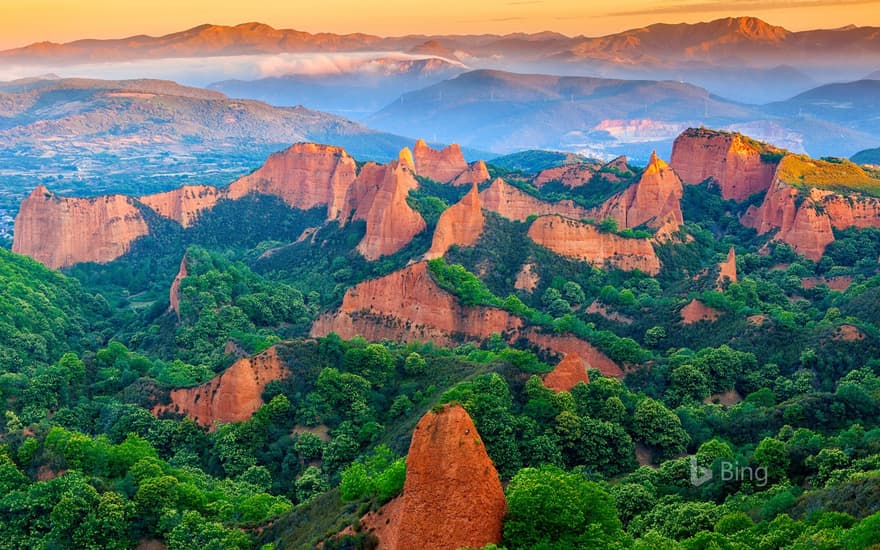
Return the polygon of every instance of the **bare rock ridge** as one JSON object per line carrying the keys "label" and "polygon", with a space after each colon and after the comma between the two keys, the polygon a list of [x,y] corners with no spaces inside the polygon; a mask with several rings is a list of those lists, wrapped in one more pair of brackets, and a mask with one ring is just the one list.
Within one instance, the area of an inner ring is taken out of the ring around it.
{"label": "bare rock ridge", "polygon": [[588,216],[588,211],[567,200],[554,203],[545,202],[507,183],[502,178],[496,178],[489,187],[480,193],[480,199],[484,209],[494,212],[505,218],[518,221],[526,221],[530,215],[543,215],[558,214],[575,219],[580,219]]}
{"label": "bare rock ridge", "polygon": [[149,228],[134,198],[118,195],[110,195],[88,199],[57,197],[40,184],[22,203],[15,221],[13,251],[20,254],[27,255],[51,268],[60,268],[83,262],[108,262],[126,253],[135,239],[148,234]]}
{"label": "bare rock ridge", "polygon": [[203,384],[192,388],[175,389],[171,393],[171,404],[154,406],[153,413],[157,416],[167,412],[183,414],[203,426],[212,426],[217,422],[240,422],[249,419],[263,403],[262,392],[270,381],[284,378],[288,373],[287,367],[279,358],[277,348],[273,346],[260,354],[253,357],[240,359],[222,373]]}
{"label": "bare rock ridge", "polygon": [[695,298],[693,299],[680,310],[681,319],[683,324],[691,324],[703,321],[707,321],[711,322],[717,320],[721,315],[720,311],[706,305]]}
{"label": "bare rock ridge", "polygon": [[431,248],[426,255],[427,259],[442,257],[453,245],[464,246],[471,246],[476,244],[484,229],[485,221],[477,185],[474,183],[471,190],[459,202],[445,210],[439,218],[435,229]]}
{"label": "bare rock ridge", "polygon": [[185,253],[181,260],[179,270],[172,282],[169,292],[169,296],[170,310],[175,313],[179,322],[180,318],[180,311],[179,307],[180,303],[180,286],[183,279],[188,275],[187,262],[187,256]]}
{"label": "bare rock ridge", "polygon": [[[450,145],[440,151],[435,150],[428,146],[424,140],[419,139],[416,143],[413,151],[414,163],[417,174],[442,183],[451,182],[470,168],[464,158],[460,148],[457,144]],[[460,182],[463,184],[472,182]]]}
{"label": "bare rock ridge", "polygon": [[681,181],[672,169],[653,152],[648,164],[637,183],[630,186],[622,192],[609,199],[599,207],[591,212],[589,217],[599,220],[611,218],[617,221],[619,228],[632,228],[645,224],[656,229],[665,225],[668,231],[672,229],[668,225],[670,221],[677,227],[684,223],[680,206],[683,190]]}
{"label": "bare rock ridge", "polygon": [[543,382],[544,386],[556,392],[565,391],[570,391],[573,387],[579,383],[590,383],[583,360],[577,354],[569,353],[560,361],[554,369],[544,377]]}
{"label": "bare rock ridge", "polygon": [[685,184],[698,184],[710,178],[718,185],[723,198],[744,201],[754,194],[767,191],[773,182],[779,157],[783,152],[771,146],[757,142],[740,134],[700,129],[687,129],[674,142],[670,164]]}
{"label": "bare rock ridge", "polygon": [[450,183],[456,186],[461,186],[471,184],[478,184],[487,181],[491,177],[488,170],[488,167],[482,159],[469,165],[467,169],[452,180]]}
{"label": "bare rock ridge", "polygon": [[609,266],[625,270],[638,269],[650,274],[657,274],[660,270],[660,262],[649,239],[625,238],[612,233],[603,233],[594,225],[569,219],[556,215],[538,217],[531,225],[528,232],[529,237],[536,243],[558,254],[587,262],[598,267]]}
{"label": "bare rock ridge", "polygon": [[191,227],[203,212],[213,209],[217,202],[224,197],[224,191],[215,187],[203,186],[186,186],[166,192],[140,197],[139,201],[163,217],[173,220],[184,227]]}
{"label": "bare rock ridge", "polygon": [[574,188],[582,186],[588,183],[598,170],[599,166],[595,164],[579,163],[572,163],[556,167],[546,169],[539,172],[533,180],[534,185],[539,188],[551,182],[558,181],[563,185],[570,188]]}

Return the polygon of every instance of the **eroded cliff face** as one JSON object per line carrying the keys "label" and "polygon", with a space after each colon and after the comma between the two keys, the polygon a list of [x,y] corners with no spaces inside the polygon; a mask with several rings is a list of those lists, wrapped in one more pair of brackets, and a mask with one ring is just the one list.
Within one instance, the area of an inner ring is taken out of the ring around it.
{"label": "eroded cliff face", "polygon": [[586,366],[583,360],[575,353],[569,353],[558,363],[554,370],[544,376],[543,382],[544,386],[556,392],[569,391],[579,383],[584,383],[588,384],[590,380],[586,370]]}
{"label": "eroded cliff face", "polygon": [[148,234],[149,228],[135,200],[121,195],[111,195],[87,199],[57,197],[40,184],[22,203],[15,221],[13,251],[30,257],[53,269],[65,267],[84,262],[108,262],[126,253],[134,240]]}
{"label": "eroded cliff face", "polygon": [[501,178],[496,178],[489,187],[480,193],[480,198],[484,209],[494,212],[508,219],[525,222],[530,215],[542,215],[557,214],[576,219],[588,217],[589,212],[585,209],[578,207],[572,202],[567,200],[554,203],[544,202],[515,187],[508,184]]}
{"label": "eroded cliff face", "polygon": [[522,321],[501,309],[477,306],[473,307],[462,307],[455,297],[436,285],[429,273],[426,262],[420,262],[383,277],[366,281],[348,290],[338,311],[320,317],[311,328],[311,336],[324,336],[333,331],[345,339],[360,335],[371,341],[386,339],[398,341],[431,341],[443,345],[453,344],[457,339],[484,339],[495,333],[504,333],[522,327]]}
{"label": "eroded cliff face", "polygon": [[180,318],[180,311],[179,307],[180,303],[180,286],[183,279],[188,275],[187,262],[187,256],[185,253],[181,260],[179,270],[172,282],[169,291],[169,296],[170,308],[176,315],[179,322]]}
{"label": "eroded cliff face", "polygon": [[[450,145],[440,151],[435,150],[428,146],[426,142],[420,139],[416,142],[413,153],[416,174],[443,183],[451,182],[470,168],[464,158],[460,148],[457,144]],[[464,184],[473,182],[467,181],[459,183]],[[488,170],[487,175],[484,179],[488,179]]]}
{"label": "eroded cliff face", "polygon": [[683,193],[682,184],[671,168],[654,153],[652,153],[649,163],[637,183],[630,186],[622,192],[609,199],[602,205],[591,212],[589,217],[599,220],[610,218],[616,220],[620,228],[632,228],[645,224],[654,228],[664,227],[666,231],[672,231],[671,223],[680,226],[683,222],[680,204]]}
{"label": "eroded cliff face", "polygon": [[491,178],[486,163],[482,159],[469,165],[467,170],[466,170],[453,179],[451,183],[457,186],[482,183]]}
{"label": "eroded cliff face", "polygon": [[686,325],[704,321],[712,322],[718,319],[721,315],[720,311],[708,306],[696,299],[693,299],[680,310],[681,322]]}
{"label": "eroded cliff face", "polygon": [[773,182],[778,162],[775,155],[762,157],[761,147],[771,152],[782,153],[772,147],[757,143],[739,134],[713,131],[702,129],[689,129],[675,139],[670,164],[685,184],[698,184],[710,178],[716,182],[724,198],[739,201],[744,201],[754,194],[768,190]]}
{"label": "eroded cliff face", "polygon": [[199,386],[171,391],[171,404],[154,406],[153,413],[158,416],[166,412],[181,413],[203,426],[212,426],[217,422],[239,422],[247,420],[263,405],[262,393],[269,381],[282,379],[288,375],[287,366],[280,360],[276,346],[271,348],[253,357],[240,359],[221,374]]}
{"label": "eroded cliff face", "polygon": [[202,213],[212,209],[220,199],[226,195],[224,190],[209,186],[185,186],[171,191],[140,197],[139,201],[153,210],[160,215],[175,221],[183,227],[191,227]]}
{"label": "eroded cliff face", "polygon": [[651,275],[660,272],[660,264],[650,240],[625,238],[614,234],[601,232],[593,225],[568,219],[561,216],[552,215],[538,217],[529,228],[528,235],[536,243],[558,254],[584,261],[599,267],[610,266],[625,270],[639,269]]}
{"label": "eroded cliff face", "polygon": [[461,548],[480,548],[490,543],[501,543],[503,520],[506,509],[506,501],[497,472],[470,416],[460,405],[446,405],[440,409],[427,412],[415,427],[406,461],[407,470],[397,528],[385,545],[389,550],[455,550]]}
{"label": "eroded cliff face", "polygon": [[744,226],[755,228],[761,235],[778,229],[774,239],[789,243],[796,252],[818,262],[826,248],[834,239],[831,220],[827,212],[820,211],[821,206],[812,196],[781,181],[777,180],[768,192],[763,202],[759,207],[751,206],[740,221]]}
{"label": "eroded cliff face", "polygon": [[533,181],[534,185],[539,188],[551,182],[558,181],[563,185],[570,188],[574,188],[582,186],[588,183],[597,171],[597,166],[593,164],[577,163],[573,163],[557,167],[545,169],[537,174]]}
{"label": "eroded cliff face", "polygon": [[367,260],[375,260],[381,257],[393,254],[408,244],[414,236],[426,229],[427,225],[419,213],[412,209],[407,202],[409,191],[417,188],[418,184],[409,168],[398,162],[391,162],[383,167],[383,177],[372,195],[369,189],[364,193],[365,205],[357,205],[355,217],[366,221],[366,233],[356,248]]}
{"label": "eroded cliff face", "polygon": [[726,281],[733,283],[738,282],[736,262],[736,255],[734,247],[731,247],[727,256],[726,260],[719,264],[719,273],[717,281],[717,285],[720,287]]}
{"label": "eroded cliff face", "polygon": [[309,143],[300,143],[280,152],[272,154],[263,166],[254,172],[237,180],[229,186],[227,194],[230,199],[235,200],[254,193],[279,197],[291,207],[306,210],[321,206],[327,206],[328,219],[335,219],[343,207],[346,195],[357,174],[356,162],[345,150],[339,147]]}
{"label": "eroded cliff face", "polygon": [[457,203],[446,209],[439,218],[435,230],[431,247],[426,255],[427,259],[442,257],[453,245],[465,247],[475,245],[484,230],[485,221],[477,185],[473,184],[472,189]]}
{"label": "eroded cliff face", "polygon": [[521,337],[541,350],[553,353],[561,356],[570,355],[576,355],[584,361],[584,366],[588,365],[600,371],[602,375],[617,378],[622,377],[623,371],[620,366],[590,343],[571,335],[561,335],[544,333],[533,327],[524,332]]}

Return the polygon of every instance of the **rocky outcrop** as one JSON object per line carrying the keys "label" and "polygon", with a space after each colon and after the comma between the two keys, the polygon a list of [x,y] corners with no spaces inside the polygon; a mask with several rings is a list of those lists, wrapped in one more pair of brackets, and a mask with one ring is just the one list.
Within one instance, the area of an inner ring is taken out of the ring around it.
{"label": "rocky outcrop", "polygon": [[674,141],[670,164],[685,184],[698,184],[710,178],[717,184],[724,199],[743,201],[755,194],[769,189],[773,181],[781,151],[768,145],[759,143],[740,134],[700,129],[689,129],[684,132]]}
{"label": "rocky outcrop", "polygon": [[[416,174],[443,183],[451,182],[470,168],[464,158],[460,148],[457,144],[450,145],[440,151],[435,150],[428,146],[426,142],[420,139],[416,142],[413,153]],[[472,182],[460,182],[463,184]]]}
{"label": "rocky outcrop", "polygon": [[841,275],[843,276],[821,277],[810,277],[802,278],[801,281],[803,288],[808,289],[814,288],[820,285],[825,285],[831,290],[839,291],[842,292],[847,290],[852,283],[852,277],[847,275]]}
{"label": "rocky outcrop", "polygon": [[191,227],[203,212],[211,210],[224,195],[224,190],[209,186],[186,186],[166,192],[140,197],[139,201],[150,208],[163,217],[173,220],[184,227]]}
{"label": "rocky outcrop", "polygon": [[[419,213],[412,209],[407,202],[409,191],[416,189],[418,185],[410,170],[399,162],[394,161],[384,166],[382,171],[383,175],[381,182],[373,188],[376,192],[372,194],[369,188],[363,193],[364,204],[357,204],[355,218],[366,220],[366,232],[356,249],[368,260],[374,260],[395,253],[411,241],[414,236],[427,228],[426,223]],[[344,197],[340,202],[346,202]]]}
{"label": "rocky outcrop", "polygon": [[850,163],[838,163],[814,160],[789,154],[778,164],[776,176],[761,205],[750,207],[740,221],[744,225],[754,228],[761,234],[777,231],[774,238],[789,244],[799,253],[815,261],[821,258],[828,244],[834,241],[833,229],[880,227],[880,199],[862,194],[859,188],[870,186],[880,186],[880,180],[874,180],[860,168]]}
{"label": "rocky outcrop", "polygon": [[[377,550],[406,550],[414,548],[437,550],[456,550],[460,548],[478,548],[501,540],[506,501],[494,466],[469,415],[459,404],[448,404],[427,412],[415,427],[407,457],[405,486],[402,493],[378,510],[367,514],[360,519],[360,531],[375,536],[378,541]],[[355,531],[350,527],[342,533],[351,535]]]}
{"label": "rocky outcrop", "polygon": [[717,285],[720,287],[725,281],[733,283],[738,282],[736,262],[736,255],[734,247],[731,247],[727,256],[726,260],[719,264],[719,274],[717,280]]}
{"label": "rocky outcrop", "polygon": [[452,185],[458,186],[472,184],[479,184],[484,182],[491,178],[485,161],[479,160],[469,165],[467,169],[451,181]]}
{"label": "rocky outcrop", "polygon": [[134,240],[148,234],[148,226],[135,200],[121,195],[110,195],[88,199],[57,197],[40,184],[22,203],[15,221],[13,251],[30,257],[51,268],[61,268],[84,262],[108,262],[126,253]]}
{"label": "rocky outcrop", "polygon": [[475,245],[484,230],[485,217],[482,211],[479,193],[477,185],[473,184],[472,190],[465,195],[459,202],[445,210],[438,219],[431,247],[425,258],[431,259],[441,257],[454,245],[465,247]]}
{"label": "rocky outcrop", "polygon": [[493,334],[510,332],[522,326],[522,321],[501,309],[479,306],[463,307],[455,297],[439,287],[431,277],[426,262],[419,262],[384,277],[363,282],[348,290],[338,311],[320,317],[313,325],[310,333],[314,336],[323,336],[333,332],[347,339],[359,335],[373,341],[384,339],[399,341],[431,341],[441,345],[450,345],[461,339],[482,340]]}
{"label": "rocky outcrop", "polygon": [[241,178],[230,185],[228,189],[228,197],[233,200],[252,194],[270,195],[278,197],[291,207],[306,210],[321,206],[327,206],[327,219],[336,219],[342,209],[346,195],[357,174],[356,162],[345,150],[339,147],[309,143],[299,143],[281,152],[272,154],[263,166],[254,172]]}
{"label": "rocky outcrop", "polygon": [[831,221],[827,213],[821,212],[820,207],[812,197],[804,197],[805,191],[793,187],[781,181],[777,180],[768,192],[763,202],[759,207],[751,206],[740,221],[744,226],[755,228],[760,235],[776,230],[775,239],[790,244],[795,251],[815,261],[819,260],[827,247],[834,239]]}
{"label": "rocky outcrop", "polygon": [[681,322],[686,325],[696,323],[702,321],[707,321],[711,322],[716,320],[722,315],[720,311],[708,306],[696,299],[693,299],[680,310]]}
{"label": "rocky outcrop", "polygon": [[506,509],[506,499],[496,470],[471,418],[461,405],[446,405],[426,413],[415,427],[406,461],[406,478],[401,500],[397,529],[390,529],[391,540],[381,541],[388,550],[455,550],[461,548],[480,548],[491,543],[501,543],[503,520]]}
{"label": "rocky outcrop", "polygon": [[544,333],[533,327],[524,332],[521,336],[528,342],[536,347],[541,351],[548,352],[561,356],[570,355],[579,357],[584,363],[584,367],[589,367],[597,369],[605,376],[620,378],[624,374],[620,366],[590,343],[573,336]]}
{"label": "rocky outcrop", "polygon": [[569,391],[579,383],[584,383],[588,384],[590,381],[583,360],[576,354],[566,354],[564,357],[551,372],[544,376],[543,382],[544,386],[556,392]]}
{"label": "rocky outcrop", "polygon": [[508,219],[519,221],[526,221],[530,215],[541,215],[558,214],[575,219],[580,219],[588,216],[589,212],[577,206],[572,202],[567,200],[553,203],[543,201],[507,183],[502,178],[496,178],[489,187],[480,193],[480,198],[484,209],[494,212]]}
{"label": "rocky outcrop", "polygon": [[680,204],[683,193],[682,183],[670,167],[653,152],[649,163],[640,177],[639,181],[622,192],[610,198],[598,208],[590,212],[590,217],[597,220],[609,218],[616,220],[619,228],[633,228],[644,224],[656,228],[663,226],[665,230],[671,232],[670,222],[680,226],[683,222]]}
{"label": "rocky outcrop", "polygon": [[522,290],[530,293],[537,287],[540,281],[540,277],[536,270],[536,265],[532,263],[528,263],[523,265],[518,273],[513,287],[518,290]]}
{"label": "rocky outcrop", "polygon": [[539,188],[551,182],[558,182],[567,187],[574,188],[586,185],[596,173],[599,167],[594,164],[578,163],[573,163],[543,170],[537,174],[533,180],[533,184]]}
{"label": "rocky outcrop", "polygon": [[221,374],[199,386],[171,391],[171,404],[154,406],[153,413],[158,416],[167,413],[183,414],[203,426],[212,426],[217,422],[239,422],[247,420],[263,405],[262,393],[268,383],[273,380],[278,380],[287,376],[288,369],[278,356],[277,347],[272,347],[262,353],[253,357],[240,359]]}
{"label": "rocky outcrop", "polygon": [[187,262],[187,256],[185,253],[182,258],[178,272],[172,282],[169,292],[170,309],[175,313],[179,322],[180,318],[180,311],[179,307],[180,301],[180,286],[183,279],[188,275]]}
{"label": "rocky outcrop", "polygon": [[584,261],[599,267],[609,266],[625,270],[638,269],[650,274],[657,274],[660,270],[660,264],[650,240],[646,239],[625,238],[615,234],[601,232],[593,225],[553,215],[539,217],[531,225],[528,232],[529,237],[536,243],[558,254]]}

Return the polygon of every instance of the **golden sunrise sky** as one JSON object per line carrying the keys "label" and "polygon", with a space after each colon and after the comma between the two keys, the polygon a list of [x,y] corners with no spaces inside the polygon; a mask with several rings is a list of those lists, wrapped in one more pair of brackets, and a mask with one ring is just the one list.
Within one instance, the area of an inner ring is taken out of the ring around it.
{"label": "golden sunrise sky", "polygon": [[162,35],[205,23],[228,24],[257,21],[279,28],[292,28],[312,32],[362,32],[387,36],[416,33],[498,33],[551,30],[570,35],[603,35],[656,22],[698,22],[729,16],[752,15],[793,30],[840,27],[849,24],[880,26],[880,0],[682,0],[662,1],[640,0],[444,0],[440,1],[398,0],[374,1],[364,0],[149,0],[142,2],[123,0],[0,0],[0,48],[9,48],[44,40],[62,42],[83,38],[116,38],[139,34]]}

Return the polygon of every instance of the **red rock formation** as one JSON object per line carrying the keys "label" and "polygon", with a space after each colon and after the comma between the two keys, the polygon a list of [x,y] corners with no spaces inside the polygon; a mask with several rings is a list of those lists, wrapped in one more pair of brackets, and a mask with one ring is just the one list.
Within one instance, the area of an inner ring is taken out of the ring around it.
{"label": "red rock formation", "polygon": [[420,139],[416,142],[413,152],[414,161],[416,172],[419,176],[426,177],[439,182],[450,182],[469,168],[458,145],[453,143],[440,151],[436,151],[428,146],[425,141]]}
{"label": "red rock formation", "polygon": [[469,165],[468,169],[463,172],[452,180],[450,184],[458,186],[472,184],[479,184],[487,181],[490,177],[487,165],[484,161],[480,160]]}
{"label": "red rock formation", "polygon": [[140,197],[138,200],[162,216],[173,220],[185,227],[191,227],[204,211],[211,210],[224,195],[224,191],[213,186],[186,186],[166,192]]}
{"label": "red rock formation", "polygon": [[560,335],[543,333],[535,328],[530,328],[521,335],[527,341],[543,351],[548,351],[558,355],[575,355],[579,357],[588,365],[600,371],[602,375],[619,378],[624,374],[621,367],[590,343],[570,335]]}
{"label": "red rock formation", "polygon": [[240,422],[249,419],[262,405],[262,392],[270,381],[284,378],[288,373],[287,367],[279,358],[276,347],[272,347],[262,353],[253,357],[240,359],[221,374],[199,386],[171,391],[171,404],[154,406],[153,413],[157,416],[167,412],[184,414],[202,426],[212,426],[217,422]]}
{"label": "red rock formation", "polygon": [[335,219],[341,210],[348,190],[356,178],[356,162],[346,151],[339,147],[309,143],[301,143],[292,146],[284,151],[272,154],[261,168],[231,184],[228,189],[228,197],[234,200],[253,193],[276,196],[292,207],[305,210],[320,206],[327,206],[328,219]]}
{"label": "red rock formation", "polygon": [[821,285],[826,285],[829,289],[843,292],[847,290],[852,283],[852,276],[833,276],[831,277],[812,277],[802,278],[801,281],[803,288],[808,289]]}
{"label": "red rock formation", "polygon": [[810,196],[805,197],[798,206],[799,196],[804,192],[777,180],[768,192],[760,207],[751,206],[741,220],[744,225],[757,229],[760,235],[779,229],[774,239],[789,243],[796,252],[816,261],[820,259],[825,249],[834,239],[831,221],[827,213],[821,212],[818,203]]}
{"label": "red rock formation", "polygon": [[692,299],[687,305],[683,307],[680,313],[683,324],[691,324],[702,321],[715,321],[720,317],[721,312],[704,304],[696,299]]}
{"label": "red rock formation", "polygon": [[626,238],[610,233],[602,233],[593,225],[564,218],[561,216],[553,215],[539,217],[530,226],[528,234],[533,241],[561,255],[578,259],[600,267],[608,265],[625,270],[639,269],[651,275],[660,272],[660,264],[650,240]]}
{"label": "red rock formation", "polygon": [[311,331],[312,336],[322,336],[334,332],[347,339],[359,335],[374,341],[384,339],[400,341],[432,341],[442,345],[453,344],[457,338],[484,339],[493,334],[506,332],[520,328],[522,321],[501,309],[485,307],[465,307],[460,305],[456,298],[436,285],[429,272],[425,262],[420,262],[381,278],[365,281],[348,290],[338,311],[321,317],[314,324]]}
{"label": "red rock formation", "polygon": [[671,231],[670,220],[680,226],[683,222],[680,206],[683,191],[681,182],[667,164],[652,153],[649,163],[637,183],[611,198],[598,208],[590,212],[590,217],[599,220],[611,218],[617,221],[619,228],[632,228],[646,223],[651,227],[657,228],[663,226],[666,231]]}
{"label": "red rock formation", "polygon": [[485,220],[481,207],[479,192],[476,184],[473,184],[472,190],[465,195],[459,202],[445,210],[440,216],[434,233],[432,245],[425,258],[431,259],[441,257],[454,245],[466,247],[475,245],[484,230]]}
{"label": "red rock formation", "polygon": [[13,251],[30,257],[53,269],[70,266],[82,262],[108,262],[126,253],[134,240],[148,234],[148,226],[134,199],[120,195],[111,195],[87,199],[57,197],[40,184],[22,203],[15,221]]}
{"label": "red rock formation", "polygon": [[[409,169],[395,161],[385,165],[383,179],[368,202],[370,206],[362,205],[357,206],[355,217],[366,221],[366,234],[356,248],[367,260],[375,260],[398,251],[411,241],[414,236],[428,227],[420,214],[411,208],[407,202],[409,191],[417,188],[418,184]],[[371,197],[369,188],[365,193],[364,198]]]}
{"label": "red rock formation", "polygon": [[498,475],[473,422],[467,412],[459,405],[446,405],[442,409],[430,411],[424,415],[415,428],[406,461],[407,469],[397,532],[387,546],[391,550],[455,550],[461,548],[480,548],[490,543],[500,543],[502,536],[503,519],[506,509],[506,501]]}
{"label": "red rock formation", "polygon": [[500,215],[511,220],[524,221],[531,215],[538,215],[559,214],[570,218],[579,219],[589,216],[589,212],[577,206],[571,201],[561,201],[557,203],[545,202],[515,187],[508,184],[501,178],[496,178],[489,187],[480,193],[480,198],[484,209],[495,212]]}
{"label": "red rock formation", "polygon": [[685,184],[698,184],[710,178],[717,183],[724,198],[743,202],[752,195],[769,189],[773,181],[778,161],[762,159],[762,149],[779,152],[770,146],[757,143],[739,134],[722,132],[716,132],[703,129],[688,129],[675,140],[670,164]]}
{"label": "red rock formation", "polygon": [[[777,168],[776,178],[759,207],[751,206],[741,220],[744,225],[755,228],[760,235],[778,229],[774,238],[789,244],[798,252],[813,260],[820,260],[826,248],[834,239],[832,228],[841,229],[849,227],[880,227],[880,199],[858,193],[858,185],[867,185],[873,182],[880,186],[880,181],[872,179],[860,169],[852,165],[842,165],[790,155],[783,158]],[[843,194],[829,189],[809,187],[812,181],[835,181],[844,189],[848,184],[847,178],[856,179],[855,188]]]}
{"label": "red rock formation", "polygon": [[544,386],[556,392],[569,391],[578,383],[584,383],[588,384],[590,381],[583,360],[576,354],[567,354],[557,365],[554,370],[544,376],[543,382]]}
{"label": "red rock formation", "polygon": [[517,275],[514,286],[515,289],[531,292],[537,287],[540,281],[540,276],[535,270],[535,264],[531,263],[528,263],[523,265]]}
{"label": "red rock formation", "polygon": [[180,320],[180,313],[179,309],[180,297],[180,286],[183,279],[188,275],[187,264],[187,256],[185,253],[181,261],[178,273],[176,275],[171,284],[169,294],[170,309],[177,315],[178,321]]}
{"label": "red rock formation", "polygon": [[731,247],[727,256],[726,260],[719,264],[720,271],[718,276],[717,283],[719,286],[726,280],[730,282],[737,282],[738,280],[737,276],[736,255],[734,247]]}
{"label": "red rock formation", "polygon": [[539,188],[548,183],[556,181],[569,188],[574,188],[582,186],[588,183],[597,171],[597,166],[593,164],[579,163],[574,163],[546,169],[538,173],[533,180],[533,184]]}

